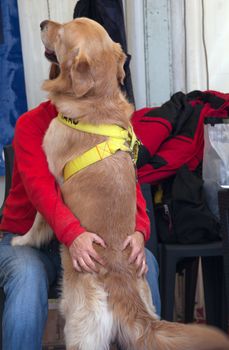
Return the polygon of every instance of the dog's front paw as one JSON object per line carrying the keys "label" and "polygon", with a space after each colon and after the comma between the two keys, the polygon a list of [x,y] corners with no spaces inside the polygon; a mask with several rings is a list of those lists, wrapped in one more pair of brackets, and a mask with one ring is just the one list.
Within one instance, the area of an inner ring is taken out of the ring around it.
{"label": "dog's front paw", "polygon": [[28,241],[25,236],[18,236],[14,237],[11,241],[11,245],[14,246],[22,246],[30,244],[28,242]]}

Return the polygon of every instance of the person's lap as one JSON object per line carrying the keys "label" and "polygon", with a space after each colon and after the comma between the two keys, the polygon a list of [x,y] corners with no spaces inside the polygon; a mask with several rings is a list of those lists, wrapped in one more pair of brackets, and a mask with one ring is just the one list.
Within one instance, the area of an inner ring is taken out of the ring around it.
{"label": "person's lap", "polygon": [[37,249],[25,246],[21,247],[11,247],[10,242],[13,234],[5,234],[0,244],[0,286],[3,287],[6,296],[4,308],[3,321],[3,350],[14,349],[14,350],[29,349],[41,349],[41,343],[48,310],[48,290],[50,285],[53,284],[60,270],[60,259],[58,249],[54,242],[45,248],[41,249]]}
{"label": "person's lap", "polygon": [[[48,292],[49,286],[53,284],[60,272],[60,258],[58,245],[57,241],[53,241],[50,245],[41,249],[38,249],[25,246],[21,247],[13,247],[9,244],[14,234],[5,234],[0,244],[0,287],[3,287],[6,297],[4,308],[3,323],[3,350],[14,349],[14,350],[29,349],[37,350],[41,348],[42,337],[47,317],[48,307]],[[146,260],[149,270],[146,276],[150,287],[153,299],[158,315],[160,315],[160,299],[158,285],[158,267],[154,256],[146,248]]]}
{"label": "person's lap", "polygon": [[159,267],[156,259],[152,253],[146,248],[145,247],[146,261],[148,267],[148,271],[146,275],[146,278],[148,282],[151,291],[154,307],[155,305],[156,312],[159,317],[161,313],[161,301],[160,296],[158,279],[159,277]]}

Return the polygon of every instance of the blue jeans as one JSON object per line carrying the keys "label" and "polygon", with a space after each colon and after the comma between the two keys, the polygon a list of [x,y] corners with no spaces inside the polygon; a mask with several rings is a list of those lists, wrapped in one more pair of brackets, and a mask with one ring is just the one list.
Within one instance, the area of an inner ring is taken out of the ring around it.
{"label": "blue jeans", "polygon": [[145,247],[146,261],[146,262],[148,266],[148,271],[146,275],[146,278],[148,282],[151,291],[154,307],[155,305],[156,312],[159,317],[161,314],[161,301],[160,296],[158,279],[159,275],[159,269],[157,261],[153,254],[146,248]]}
{"label": "blue jeans", "polygon": [[[10,244],[11,239],[14,235],[7,233],[0,243],[0,286],[4,287],[4,291],[6,296],[4,310],[2,327],[3,333],[3,350],[42,350],[42,340],[47,318],[48,310],[48,291],[49,287],[59,276],[61,269],[58,245],[55,240],[49,245],[41,249],[37,249],[25,246],[21,247],[12,247]],[[151,253],[147,250],[146,255],[149,271],[147,275],[157,313],[160,314],[160,299],[158,287],[158,267],[156,261]]]}

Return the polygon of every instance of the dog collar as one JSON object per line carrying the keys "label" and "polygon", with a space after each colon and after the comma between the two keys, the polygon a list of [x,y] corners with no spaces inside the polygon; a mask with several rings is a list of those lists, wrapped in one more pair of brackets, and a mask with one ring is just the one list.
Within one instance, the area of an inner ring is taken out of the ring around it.
{"label": "dog collar", "polygon": [[84,132],[100,135],[109,137],[108,139],[85,152],[81,155],[66,163],[64,170],[64,179],[65,181],[77,172],[94,163],[110,156],[118,151],[124,151],[130,153],[134,163],[135,164],[137,160],[138,151],[139,143],[140,143],[137,139],[132,127],[125,129],[117,125],[108,125],[102,124],[97,126],[97,125],[88,124],[76,121],[74,119],[68,118],[59,113],[57,117],[58,121],[67,126],[78,130]]}

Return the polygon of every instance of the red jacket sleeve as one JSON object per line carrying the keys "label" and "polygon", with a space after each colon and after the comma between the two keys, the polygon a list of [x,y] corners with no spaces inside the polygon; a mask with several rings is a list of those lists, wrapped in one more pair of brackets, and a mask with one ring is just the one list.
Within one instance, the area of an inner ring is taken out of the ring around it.
{"label": "red jacket sleeve", "polygon": [[[59,241],[69,246],[78,235],[85,231],[85,230],[80,224],[79,220],[73,215],[68,207],[63,202],[59,186],[56,182],[54,177],[49,170],[45,154],[42,148],[43,136],[48,126],[44,121],[49,117],[45,109],[41,112],[40,110],[34,115],[29,112],[20,118],[17,123],[15,131],[14,143],[15,159],[26,192],[29,199],[38,212],[40,212],[55,233]],[[45,122],[48,124],[50,120]]]}
{"label": "red jacket sleeve", "polygon": [[146,203],[141,191],[141,189],[139,183],[137,183],[136,188],[136,197],[137,205],[136,218],[136,222],[135,231],[139,231],[144,234],[145,240],[145,241],[149,239],[150,235],[150,221],[146,211]]}

